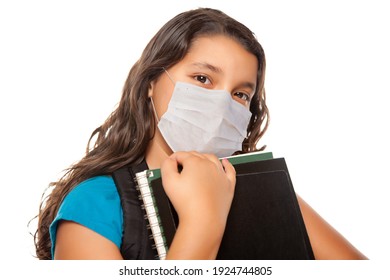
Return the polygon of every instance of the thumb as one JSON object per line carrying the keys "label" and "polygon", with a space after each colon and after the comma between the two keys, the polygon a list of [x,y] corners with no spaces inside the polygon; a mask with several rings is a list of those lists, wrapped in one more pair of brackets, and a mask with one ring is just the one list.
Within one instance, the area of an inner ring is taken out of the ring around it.
{"label": "thumb", "polygon": [[169,185],[172,180],[176,180],[176,178],[180,175],[178,169],[178,163],[176,159],[173,157],[171,156],[166,159],[163,162],[160,169],[162,178],[163,186]]}

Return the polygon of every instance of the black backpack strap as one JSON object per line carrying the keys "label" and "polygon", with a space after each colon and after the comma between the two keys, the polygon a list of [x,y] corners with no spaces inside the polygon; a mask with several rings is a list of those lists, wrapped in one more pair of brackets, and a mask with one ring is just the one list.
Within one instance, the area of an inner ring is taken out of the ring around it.
{"label": "black backpack strap", "polygon": [[136,187],[135,177],[135,173],[142,171],[148,168],[145,161],[140,164],[132,167],[128,166],[123,167],[113,172],[112,176],[113,178],[119,194],[123,213],[123,232],[121,250],[122,257],[125,259],[156,259],[157,251],[152,248],[152,243],[150,239],[150,234],[148,229],[144,211],[141,206],[142,204],[139,198],[139,193]]}

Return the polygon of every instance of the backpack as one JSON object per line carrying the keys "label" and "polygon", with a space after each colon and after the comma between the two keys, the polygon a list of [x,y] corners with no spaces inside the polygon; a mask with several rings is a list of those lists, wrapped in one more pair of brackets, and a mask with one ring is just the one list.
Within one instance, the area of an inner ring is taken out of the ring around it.
{"label": "backpack", "polygon": [[140,199],[135,180],[135,174],[148,168],[144,159],[141,163],[135,166],[125,166],[113,172],[112,176],[120,196],[121,205],[123,210],[123,227],[122,244],[120,250],[123,258],[127,260],[139,260],[158,259],[157,251],[154,245],[152,245],[151,232],[148,228],[144,210]]}

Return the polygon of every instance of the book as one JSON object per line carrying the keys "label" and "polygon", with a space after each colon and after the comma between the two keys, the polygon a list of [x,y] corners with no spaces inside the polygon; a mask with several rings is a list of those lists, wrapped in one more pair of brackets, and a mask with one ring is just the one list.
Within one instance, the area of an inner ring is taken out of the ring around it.
{"label": "book", "polygon": [[[230,211],[228,215],[225,231],[216,259],[284,259],[315,259],[312,250],[303,219],[284,158],[273,158],[272,152],[256,152],[247,154],[234,156],[227,158],[235,166],[237,177],[235,192]],[[156,169],[136,173],[136,179],[151,233],[159,259],[164,259],[173,239],[179,221],[176,212],[164,191],[162,183],[160,170]]]}

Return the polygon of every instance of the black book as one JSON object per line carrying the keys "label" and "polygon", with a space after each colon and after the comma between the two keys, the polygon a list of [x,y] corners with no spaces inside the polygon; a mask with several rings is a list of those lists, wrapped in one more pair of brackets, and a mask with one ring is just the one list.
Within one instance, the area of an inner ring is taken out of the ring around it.
{"label": "black book", "polygon": [[[218,252],[217,259],[295,260],[314,259],[313,253],[296,196],[284,158],[272,158],[272,153],[258,153],[236,156],[228,158],[234,165],[237,175],[236,187],[223,238]],[[152,237],[160,259],[164,259],[175,233],[178,223],[177,214],[164,191],[159,170],[146,170],[136,174],[139,189],[150,228]]]}

